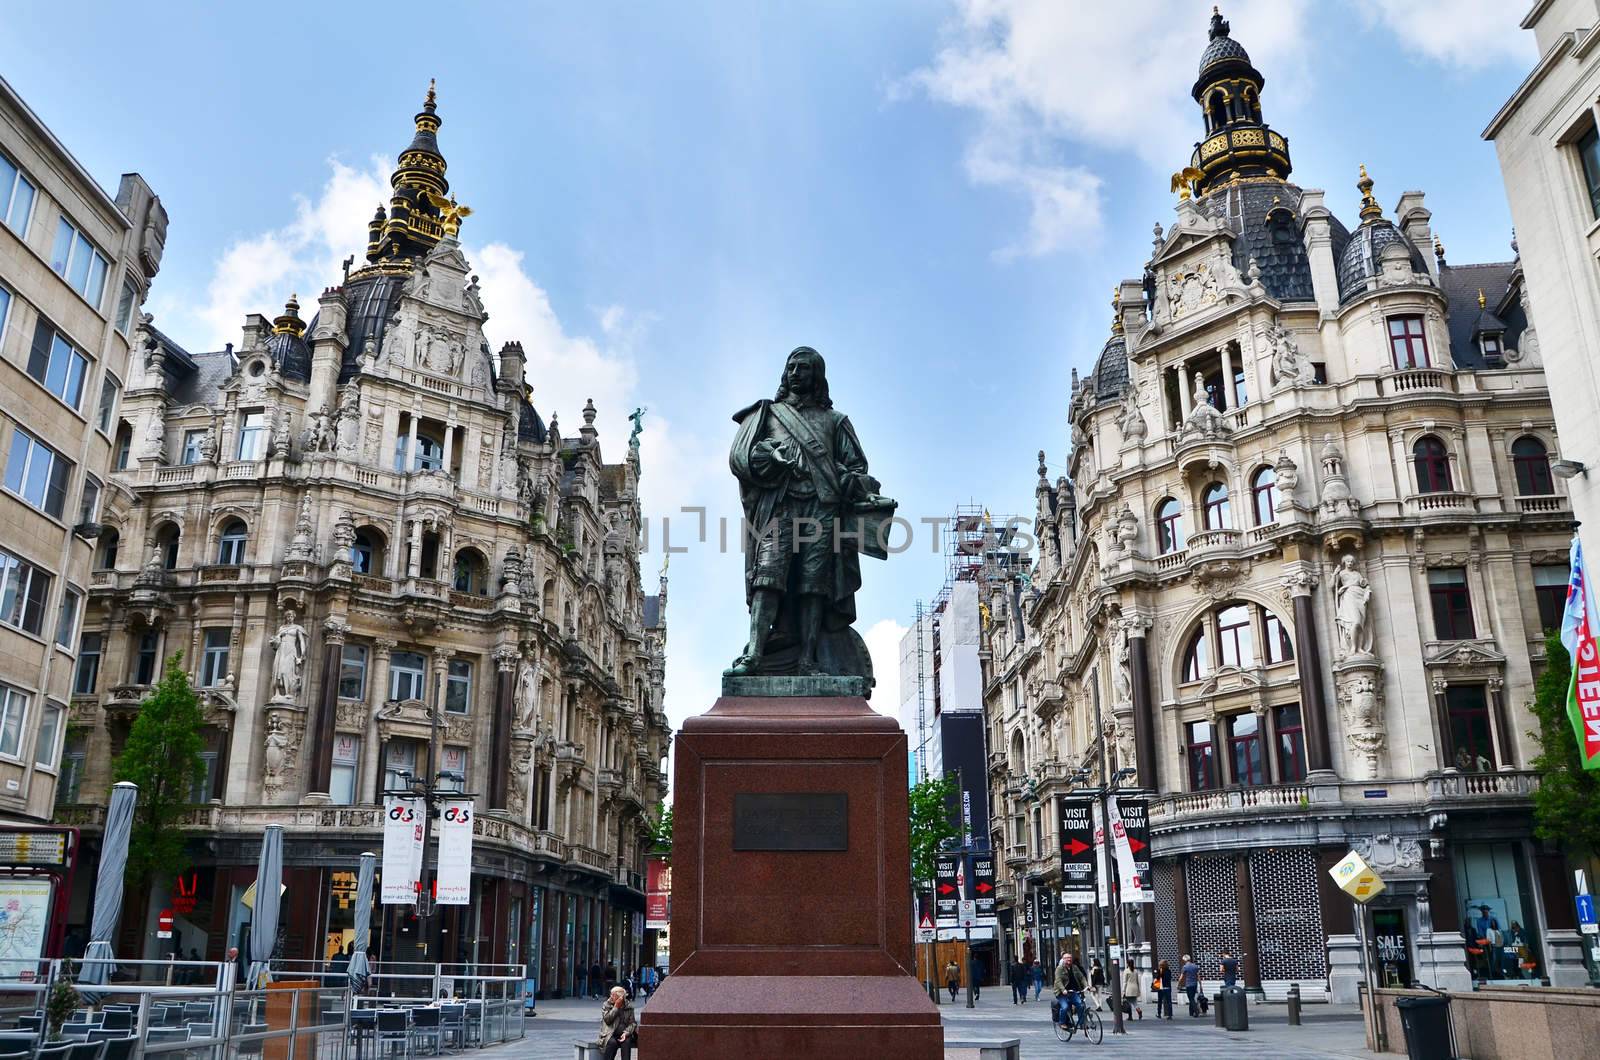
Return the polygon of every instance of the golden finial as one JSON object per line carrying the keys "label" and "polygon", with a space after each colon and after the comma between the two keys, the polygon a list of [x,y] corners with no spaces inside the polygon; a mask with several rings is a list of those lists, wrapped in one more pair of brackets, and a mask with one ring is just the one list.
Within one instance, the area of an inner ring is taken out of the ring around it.
{"label": "golden finial", "polygon": [[434,78],[430,78],[430,82],[425,101],[425,107],[431,108],[436,105],[436,83]]}
{"label": "golden finial", "polygon": [[1440,238],[1435,236],[1433,248],[1436,258],[1443,259],[1445,256],[1445,248]]}
{"label": "golden finial", "polygon": [[1486,298],[1484,289],[1480,288],[1478,291],[1478,304],[1481,310],[1486,309]]}
{"label": "golden finial", "polygon": [[1113,334],[1120,334],[1124,331],[1121,315],[1120,290],[1120,285],[1113,287],[1113,296],[1111,302],[1114,314],[1112,324],[1112,330]]}
{"label": "golden finial", "polygon": [[273,320],[273,334],[290,334],[298,336],[304,333],[306,325],[299,315],[300,306],[297,295],[292,293],[285,306],[283,314]]}
{"label": "golden finial", "polygon": [[1382,209],[1372,193],[1374,182],[1367,172],[1366,168],[1363,163],[1360,167],[1360,177],[1356,187],[1362,192],[1362,203],[1360,211],[1360,215],[1364,223],[1381,219],[1383,215]]}

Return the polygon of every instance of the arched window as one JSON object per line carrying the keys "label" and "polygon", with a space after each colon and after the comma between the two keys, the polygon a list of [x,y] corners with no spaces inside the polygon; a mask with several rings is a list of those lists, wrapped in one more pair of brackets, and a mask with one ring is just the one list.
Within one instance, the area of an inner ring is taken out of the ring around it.
{"label": "arched window", "polygon": [[1522,495],[1551,495],[1554,491],[1547,451],[1541,440],[1531,436],[1524,436],[1513,443],[1511,451],[1517,484],[1518,493]]}
{"label": "arched window", "polygon": [[219,541],[216,563],[226,565],[237,565],[244,562],[247,528],[241,520],[233,519],[224,525]]}
{"label": "arched window", "polygon": [[546,580],[543,587],[542,598],[542,611],[547,616],[553,616],[556,609],[556,587],[554,578]]}
{"label": "arched window", "polygon": [[100,535],[97,551],[97,569],[106,570],[113,570],[116,566],[120,544],[120,532],[114,527],[104,527]]}
{"label": "arched window", "polygon": [[1259,98],[1254,88],[1246,86],[1241,95],[1244,107],[1250,120],[1259,123],[1262,119]]}
{"label": "arched window", "polygon": [[1443,443],[1436,437],[1429,435],[1418,439],[1413,448],[1418,490],[1423,493],[1450,492],[1453,487],[1447,451]]}
{"label": "arched window", "polygon": [[1231,523],[1231,515],[1228,490],[1224,483],[1216,482],[1205,487],[1202,496],[1202,505],[1205,528],[1209,530],[1218,530],[1230,528]]}
{"label": "arched window", "polygon": [[1227,124],[1226,95],[1219,89],[1208,98],[1207,113],[1210,122],[1211,132],[1220,129]]}
{"label": "arched window", "polygon": [[361,574],[375,576],[381,575],[384,569],[384,557],[385,539],[381,532],[371,527],[364,527],[356,531],[351,548],[351,562],[354,572]]}
{"label": "arched window", "polygon": [[1182,524],[1182,509],[1180,504],[1175,498],[1167,498],[1158,505],[1157,513],[1158,542],[1160,554],[1168,554],[1181,550],[1185,545]]}
{"label": "arched window", "polygon": [[[415,448],[412,452],[411,471],[441,469],[443,460],[443,441],[420,429],[415,440]],[[395,470],[406,471],[406,453],[411,438],[404,432],[397,436],[395,451]]]}
{"label": "arched window", "polygon": [[1276,522],[1276,470],[1270,466],[1265,466],[1257,470],[1251,480],[1251,489],[1252,505],[1255,525],[1264,526]]}
{"label": "arched window", "polygon": [[485,595],[487,590],[486,564],[481,554],[474,549],[464,548],[457,553],[454,564],[452,587],[457,591],[479,595]]}
{"label": "arched window", "polygon": [[1186,649],[1184,658],[1183,681],[1188,682],[1200,681],[1210,674],[1213,668],[1208,627],[1203,623],[1191,637]]}
{"label": "arched window", "polygon": [[1025,747],[1022,734],[1018,732],[1014,732],[1011,745],[1008,768],[1011,773],[1020,775],[1026,770]]}

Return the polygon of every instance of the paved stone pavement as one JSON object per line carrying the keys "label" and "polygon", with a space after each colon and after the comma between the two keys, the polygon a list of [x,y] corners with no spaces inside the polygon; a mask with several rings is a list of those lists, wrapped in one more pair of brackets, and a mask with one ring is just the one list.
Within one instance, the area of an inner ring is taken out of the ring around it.
{"label": "paved stone pavement", "polygon": [[[1118,1055],[1146,1057],[1168,1056],[1191,1060],[1234,1057],[1238,1060],[1353,1060],[1368,1060],[1375,1055],[1365,1051],[1360,1013],[1354,1006],[1306,1005],[1301,1027],[1288,1027],[1283,1005],[1257,1005],[1250,1008],[1251,1031],[1231,1034],[1214,1028],[1211,1018],[1190,1020],[1180,1007],[1173,1021],[1154,1021],[1152,1005],[1145,1007],[1145,1019],[1128,1022],[1128,1034],[1120,1038],[1112,1035],[1109,1013],[1104,1013],[1106,1032],[1102,1046],[1095,1047],[1075,1038],[1070,1044],[1058,1043],[1049,1025],[1047,999],[1014,1006],[1007,995],[992,989],[969,1011],[962,1002],[941,1005],[948,1040],[1021,1038],[1023,1060],[1109,1051]],[[585,1000],[540,1001],[536,1018],[527,1021],[527,1039],[487,1049],[475,1055],[498,1060],[574,1060],[574,1041],[592,1040],[598,1031],[601,1002]],[[648,1046],[635,1054],[635,1060],[649,1060]]]}

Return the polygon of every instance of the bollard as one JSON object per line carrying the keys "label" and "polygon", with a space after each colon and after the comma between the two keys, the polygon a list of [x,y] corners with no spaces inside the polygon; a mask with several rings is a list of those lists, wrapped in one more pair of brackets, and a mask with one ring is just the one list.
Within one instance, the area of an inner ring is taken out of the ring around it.
{"label": "bollard", "polygon": [[1293,1026],[1301,1026],[1301,998],[1299,984],[1295,983],[1290,986],[1287,999],[1288,1025]]}

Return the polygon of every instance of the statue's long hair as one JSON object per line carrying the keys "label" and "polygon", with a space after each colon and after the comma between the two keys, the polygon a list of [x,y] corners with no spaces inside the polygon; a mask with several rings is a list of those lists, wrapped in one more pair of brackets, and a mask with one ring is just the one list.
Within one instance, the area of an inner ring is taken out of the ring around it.
{"label": "statue's long hair", "polygon": [[[819,352],[808,346],[800,346],[793,350],[787,358],[785,367],[797,357],[804,356],[812,360],[815,366],[814,385],[812,398],[819,408],[833,409],[826,373],[825,360]],[[780,378],[780,384],[774,400],[781,402],[787,398],[788,392],[785,382]]]}

